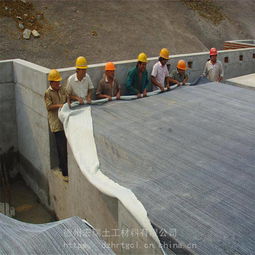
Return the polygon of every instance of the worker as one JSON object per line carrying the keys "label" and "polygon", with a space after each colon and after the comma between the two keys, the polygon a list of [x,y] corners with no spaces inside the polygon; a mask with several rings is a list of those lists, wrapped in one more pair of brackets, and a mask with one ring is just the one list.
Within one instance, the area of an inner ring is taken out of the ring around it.
{"label": "worker", "polygon": [[219,82],[222,81],[224,74],[222,63],[218,60],[217,59],[217,49],[215,48],[211,48],[210,51],[210,60],[207,61],[204,68],[203,76],[206,76],[208,80],[213,81]]}
{"label": "worker", "polygon": [[188,80],[188,75],[186,73],[187,68],[186,66],[186,62],[183,60],[179,60],[177,64],[176,69],[171,72],[170,75],[170,83],[172,84],[176,84],[180,86],[181,85],[185,85]]}
{"label": "worker", "polygon": [[165,48],[162,48],[160,52],[160,56],[157,63],[154,64],[151,75],[151,79],[153,86],[153,90],[155,90],[159,88],[162,91],[164,91],[165,85],[166,83],[166,88],[169,89],[170,89],[169,82],[170,82],[169,77],[169,72],[166,64],[167,64],[168,61],[170,57],[169,56],[169,50]]}
{"label": "worker", "polygon": [[126,87],[128,94],[133,95],[137,95],[138,99],[139,98],[147,96],[147,89],[149,84],[148,73],[146,69],[147,61],[148,63],[147,56],[145,53],[140,53],[137,58],[137,62],[136,66],[131,69],[128,73],[126,84]]}
{"label": "worker", "polygon": [[85,103],[83,102],[85,101],[90,104],[91,102],[92,90],[93,92],[94,87],[89,75],[86,73],[88,67],[86,58],[82,56],[81,56],[76,59],[76,66],[75,64],[76,69],[76,73],[70,76],[67,81],[67,85],[68,103],[70,104],[71,101],[77,101],[81,104]]}
{"label": "worker", "polygon": [[98,99],[108,98],[110,102],[111,99],[112,101],[112,97],[116,97],[116,99],[120,99],[120,86],[118,82],[115,77],[115,72],[116,68],[114,64],[112,62],[108,62],[105,66],[105,72],[102,79],[100,81],[97,88],[96,95]]}
{"label": "worker", "polygon": [[63,105],[63,104],[67,102],[67,97],[65,88],[61,86],[60,82],[62,78],[59,72],[55,68],[49,72],[48,76],[48,80],[50,84],[49,88],[46,90],[44,98],[46,106],[48,113],[48,119],[51,132],[53,133],[55,138],[57,149],[59,163],[59,167],[61,170],[65,181],[68,181],[67,155],[67,143],[65,134],[63,128],[62,124],[58,117],[58,111]]}

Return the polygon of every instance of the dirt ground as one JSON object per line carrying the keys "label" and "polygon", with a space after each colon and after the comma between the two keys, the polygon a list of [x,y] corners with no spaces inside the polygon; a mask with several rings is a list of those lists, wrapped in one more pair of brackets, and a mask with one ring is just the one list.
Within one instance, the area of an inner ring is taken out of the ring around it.
{"label": "dirt ground", "polygon": [[[170,49],[171,54],[176,54],[206,51],[212,46],[222,49],[225,40],[238,39],[250,39],[255,38],[254,20],[255,0],[224,0],[220,1],[206,0],[197,1],[177,0],[85,0],[58,0],[53,1],[47,0],[15,0],[16,4],[21,1],[23,7],[31,3],[30,9],[24,11],[26,15],[21,18],[22,13],[18,13],[19,18],[6,14],[6,2],[14,2],[0,0],[0,18],[1,22],[0,31],[0,60],[17,58],[21,58],[49,68],[57,68],[73,66],[76,57],[80,55],[86,56],[89,64],[111,61],[115,61],[136,58],[139,52],[146,52],[149,57],[157,56],[162,46]],[[25,27],[31,27],[35,25],[41,35],[39,39],[33,38],[29,40],[22,39],[22,31],[17,24],[24,21]]]}

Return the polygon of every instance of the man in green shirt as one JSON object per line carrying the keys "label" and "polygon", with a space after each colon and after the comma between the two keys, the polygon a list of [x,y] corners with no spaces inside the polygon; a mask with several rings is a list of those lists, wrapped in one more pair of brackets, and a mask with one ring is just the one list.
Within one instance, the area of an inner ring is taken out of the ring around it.
{"label": "man in green shirt", "polygon": [[147,62],[147,55],[144,53],[140,53],[138,56],[138,61],[136,67],[132,68],[128,73],[128,75],[126,83],[126,87],[128,94],[133,95],[137,95],[138,99],[139,98],[147,96],[147,88],[149,84],[148,73],[146,69]]}
{"label": "man in green shirt", "polygon": [[185,84],[188,80],[188,76],[185,71],[186,71],[187,67],[186,66],[186,62],[183,60],[179,60],[176,67],[176,70],[173,70],[170,75],[170,83],[172,84],[185,85]]}

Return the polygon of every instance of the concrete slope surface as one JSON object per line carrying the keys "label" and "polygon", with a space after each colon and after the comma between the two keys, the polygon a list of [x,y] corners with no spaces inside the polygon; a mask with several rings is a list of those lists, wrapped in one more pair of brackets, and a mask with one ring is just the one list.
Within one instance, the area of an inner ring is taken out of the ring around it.
{"label": "concrete slope surface", "polygon": [[[254,0],[239,0],[211,1],[205,0],[195,1],[201,3],[198,9],[194,9],[184,3],[184,0],[171,0],[167,1],[149,0],[109,0],[105,1],[83,0],[64,0],[58,1],[40,0],[24,1],[33,3],[33,11],[29,4],[23,13],[9,17],[10,8],[0,1],[0,19],[1,23],[0,36],[0,59],[21,58],[49,68],[57,68],[73,66],[76,57],[80,55],[86,56],[90,64],[111,61],[116,61],[136,58],[139,52],[146,52],[150,58],[158,55],[161,47],[169,47],[171,54],[188,53],[206,51],[212,46],[222,49],[225,40],[244,39],[251,39],[255,37],[254,20],[255,4]],[[38,16],[40,38],[22,39],[23,30],[19,28],[19,23],[23,23],[29,13],[33,18]],[[224,17],[219,23],[215,24],[213,19],[220,14]],[[18,8],[26,5],[20,0],[16,0],[21,4],[11,8]],[[42,13],[41,17],[38,13]]]}
{"label": "concrete slope surface", "polygon": [[255,103],[253,90],[246,89],[218,83],[210,83],[192,87],[184,87],[152,97],[126,102],[114,102],[92,107],[92,113],[94,133],[100,165],[102,172],[121,185],[131,189],[143,204],[148,213],[151,222],[161,229],[165,229],[179,244],[185,246],[195,253],[204,255],[237,254],[247,255],[253,253],[255,249],[255,205],[254,201],[255,193],[255,115],[254,111]]}
{"label": "concrete slope surface", "polygon": [[22,255],[29,254],[80,254],[88,255],[95,254],[107,254],[111,255],[115,254],[97,234],[95,230],[86,222],[77,216],[58,221],[45,224],[31,224],[22,222],[8,217],[0,213],[0,254],[18,254]]}

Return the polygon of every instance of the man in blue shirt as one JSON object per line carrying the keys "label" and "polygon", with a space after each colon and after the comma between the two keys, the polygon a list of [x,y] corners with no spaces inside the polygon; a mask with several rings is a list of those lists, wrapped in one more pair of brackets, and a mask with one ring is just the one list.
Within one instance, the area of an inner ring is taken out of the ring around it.
{"label": "man in blue shirt", "polygon": [[147,61],[148,63],[147,56],[145,53],[140,53],[138,56],[138,61],[136,67],[132,68],[128,73],[128,75],[126,83],[126,87],[128,94],[133,95],[137,95],[138,99],[139,98],[147,96],[147,88],[149,84],[148,73],[146,69]]}

